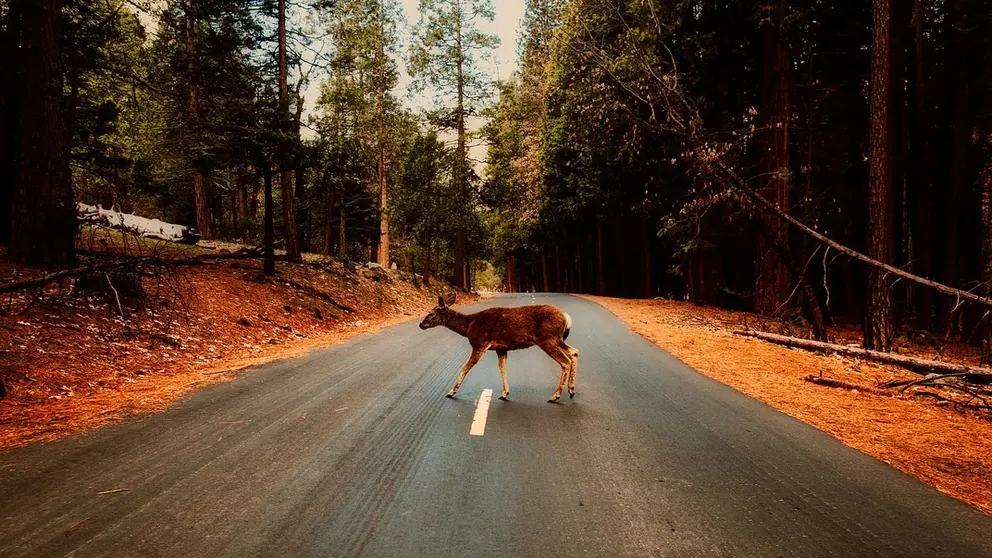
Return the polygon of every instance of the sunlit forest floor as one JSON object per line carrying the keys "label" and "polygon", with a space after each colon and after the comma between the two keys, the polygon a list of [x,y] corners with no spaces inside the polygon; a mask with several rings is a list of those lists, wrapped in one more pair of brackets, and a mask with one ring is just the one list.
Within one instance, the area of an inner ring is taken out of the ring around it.
{"label": "sunlit forest floor", "polygon": [[[955,411],[951,406],[898,390],[880,391],[877,386],[892,379],[911,379],[920,377],[897,367],[843,357],[818,354],[734,335],[732,331],[763,325],[766,332],[790,334],[752,315],[675,301],[618,299],[588,296],[627,322],[632,329],[699,371],[836,437],[836,438],[992,515],[992,419],[972,413]],[[946,346],[940,359],[978,365],[978,350],[965,345]],[[938,358],[934,348],[902,340],[896,346],[899,353],[926,358]],[[820,386],[804,380],[807,375],[826,377],[865,387],[859,390]],[[832,329],[830,340],[844,344],[861,342],[852,329]]]}
{"label": "sunlit forest floor", "polygon": [[[226,372],[294,355],[399,322],[419,317],[436,302],[436,288],[415,287],[408,275],[379,269],[350,268],[332,260],[306,264],[277,263],[277,276],[265,276],[257,259],[221,261],[183,268],[171,276],[169,296],[153,294],[161,287],[153,276],[144,279],[148,293],[138,304],[124,301],[120,308],[106,290],[84,290],[81,285],[64,286],[60,294],[52,284],[41,298],[35,290],[2,295],[6,315],[0,311],[0,376],[4,377],[7,393],[0,401],[0,449],[57,438],[116,421],[129,414],[162,410],[193,388],[233,377]],[[0,277],[29,276],[34,272],[7,265],[0,253]]]}

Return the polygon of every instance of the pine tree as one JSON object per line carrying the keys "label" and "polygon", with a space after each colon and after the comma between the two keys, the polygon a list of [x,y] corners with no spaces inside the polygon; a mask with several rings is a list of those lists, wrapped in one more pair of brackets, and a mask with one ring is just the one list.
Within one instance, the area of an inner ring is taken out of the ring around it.
{"label": "pine tree", "polygon": [[12,228],[9,257],[14,261],[50,268],[70,267],[75,260],[76,210],[71,181],[69,133],[66,127],[65,118],[62,11],[62,0],[14,0],[10,8],[20,19],[20,48],[16,58],[20,63],[18,78],[19,92],[17,133],[18,153],[12,213]]}
{"label": "pine tree", "polygon": [[465,287],[469,286],[469,269],[466,234],[471,206],[469,194],[472,168],[469,163],[467,149],[468,133],[465,118],[476,113],[487,96],[489,82],[477,66],[479,57],[498,45],[498,37],[481,33],[475,25],[481,19],[493,20],[494,14],[490,0],[423,0],[420,5],[421,13],[416,32],[416,42],[410,61],[410,70],[421,90],[428,86],[439,92],[446,106],[437,116],[443,127],[454,130],[456,137],[456,147],[452,171],[454,181],[457,186],[459,207],[456,212],[457,223],[454,256],[454,286]]}

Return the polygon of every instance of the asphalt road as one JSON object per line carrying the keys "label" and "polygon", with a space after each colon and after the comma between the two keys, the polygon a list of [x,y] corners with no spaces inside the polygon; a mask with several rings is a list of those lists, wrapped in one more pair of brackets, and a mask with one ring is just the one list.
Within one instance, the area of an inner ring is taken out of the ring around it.
{"label": "asphalt road", "polygon": [[581,298],[546,295],[508,295],[478,306],[553,303],[570,313],[574,323],[568,342],[581,350],[576,399],[547,404],[560,369],[537,348],[509,354],[510,402],[493,399],[483,436],[468,435],[481,390],[501,391],[495,355],[488,353],[453,400],[443,398],[469,352],[466,340],[442,328],[420,331],[414,321],[294,359],[263,366],[187,397],[165,414],[144,417],[73,439],[0,453],[0,556],[485,556],[992,556],[992,519],[769,407],[698,374],[632,332],[605,310]]}

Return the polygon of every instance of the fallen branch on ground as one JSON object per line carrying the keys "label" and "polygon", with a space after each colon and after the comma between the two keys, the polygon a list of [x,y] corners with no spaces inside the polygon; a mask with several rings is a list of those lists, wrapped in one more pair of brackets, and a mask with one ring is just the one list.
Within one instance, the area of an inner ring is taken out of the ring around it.
{"label": "fallen branch on ground", "polygon": [[878,395],[891,396],[893,393],[877,388],[868,386],[864,386],[821,376],[808,375],[804,377],[804,381],[823,386],[860,391]]}
{"label": "fallen branch on ground", "polygon": [[279,280],[284,282],[290,286],[325,301],[330,304],[339,309],[349,313],[353,313],[357,310],[347,305],[339,302],[328,294],[315,288],[284,277],[280,277]]}
{"label": "fallen branch on ground", "polygon": [[965,365],[937,361],[869,350],[857,347],[852,347],[797,338],[762,332],[746,331],[734,331],[736,335],[755,338],[785,346],[813,351],[831,353],[899,366],[920,374],[934,373],[955,374],[965,381],[978,384],[985,384],[992,383],[992,369],[972,367]]}
{"label": "fallen branch on ground", "polygon": [[105,273],[112,270],[141,265],[157,265],[178,266],[197,265],[214,260],[237,259],[249,259],[261,257],[260,252],[245,250],[226,254],[204,254],[190,258],[174,259],[151,257],[127,257],[76,268],[50,273],[37,278],[0,284],[0,293],[5,293],[34,288],[43,287],[51,283],[62,279],[79,277],[95,273]]}

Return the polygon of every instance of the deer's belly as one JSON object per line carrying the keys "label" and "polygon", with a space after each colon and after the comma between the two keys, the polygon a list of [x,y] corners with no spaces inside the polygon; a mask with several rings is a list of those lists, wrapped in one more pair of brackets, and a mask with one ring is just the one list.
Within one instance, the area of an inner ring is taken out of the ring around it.
{"label": "deer's belly", "polygon": [[507,350],[505,351],[514,350],[525,349],[534,345],[534,343],[522,342],[516,343],[506,343],[494,344],[490,346],[489,350],[494,351]]}

